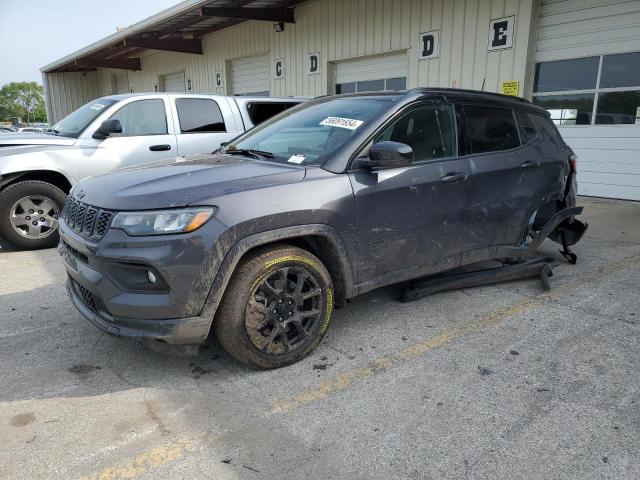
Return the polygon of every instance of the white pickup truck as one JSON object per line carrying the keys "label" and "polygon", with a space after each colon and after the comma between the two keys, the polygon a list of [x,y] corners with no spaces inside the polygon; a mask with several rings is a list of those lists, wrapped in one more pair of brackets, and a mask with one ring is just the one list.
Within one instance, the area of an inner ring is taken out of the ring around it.
{"label": "white pickup truck", "polygon": [[255,97],[232,97],[198,94],[145,93],[108,96],[97,99],[81,107],[41,134],[5,134],[0,137],[0,235],[20,249],[32,249],[54,246],[58,240],[57,228],[58,218],[70,189],[78,181],[86,177],[117,169],[171,157],[210,152],[261,122],[303,101],[303,99]]}

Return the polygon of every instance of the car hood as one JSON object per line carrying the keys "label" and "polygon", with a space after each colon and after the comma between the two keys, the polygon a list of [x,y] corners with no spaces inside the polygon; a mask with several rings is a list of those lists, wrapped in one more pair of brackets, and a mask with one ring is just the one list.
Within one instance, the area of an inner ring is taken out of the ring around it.
{"label": "car hood", "polygon": [[236,156],[222,155],[193,155],[131,168],[122,169],[106,174],[88,178],[78,183],[73,190],[73,195],[83,202],[100,208],[116,210],[146,210],[178,207],[190,205],[236,191],[248,190],[272,185],[299,181],[304,178],[306,169],[300,166],[261,161]]}
{"label": "car hood", "polygon": [[19,147],[40,146],[42,149],[52,145],[59,146],[72,146],[78,140],[74,138],[36,133],[9,133],[0,136],[0,152],[8,148],[15,149]]}

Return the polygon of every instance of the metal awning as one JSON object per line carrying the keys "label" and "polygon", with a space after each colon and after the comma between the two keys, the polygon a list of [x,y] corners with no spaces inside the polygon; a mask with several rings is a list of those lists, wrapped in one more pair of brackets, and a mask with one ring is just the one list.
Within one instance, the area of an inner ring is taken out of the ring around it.
{"label": "metal awning", "polygon": [[273,23],[294,22],[294,13],[293,6],[302,1],[288,0],[188,0],[119,31],[114,34],[60,59],[42,68],[42,73],[59,72],[90,71],[100,67],[133,70],[141,70],[140,54],[146,50],[158,50],[197,54],[203,54],[202,37],[210,33],[221,30],[248,20],[268,21]]}

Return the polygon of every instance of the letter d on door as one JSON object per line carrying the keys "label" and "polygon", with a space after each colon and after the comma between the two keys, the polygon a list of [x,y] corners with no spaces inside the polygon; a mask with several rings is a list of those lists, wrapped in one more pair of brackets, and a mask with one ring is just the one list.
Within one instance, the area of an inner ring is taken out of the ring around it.
{"label": "letter d on door", "polygon": [[308,74],[310,75],[319,73],[320,69],[319,70],[320,62],[320,54],[318,53],[309,53],[308,70]]}
{"label": "letter d on door", "polygon": [[433,31],[420,34],[420,59],[428,59],[437,58],[439,55],[439,31]]}

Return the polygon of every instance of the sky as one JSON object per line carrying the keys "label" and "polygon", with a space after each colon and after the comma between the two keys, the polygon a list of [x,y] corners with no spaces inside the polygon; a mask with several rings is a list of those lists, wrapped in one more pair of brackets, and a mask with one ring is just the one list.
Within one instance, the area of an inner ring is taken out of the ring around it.
{"label": "sky", "polygon": [[47,0],[0,0],[0,86],[13,81],[35,81],[42,84],[40,68],[64,56],[116,32],[116,26],[125,27],[159,12],[178,3],[178,0]]}

